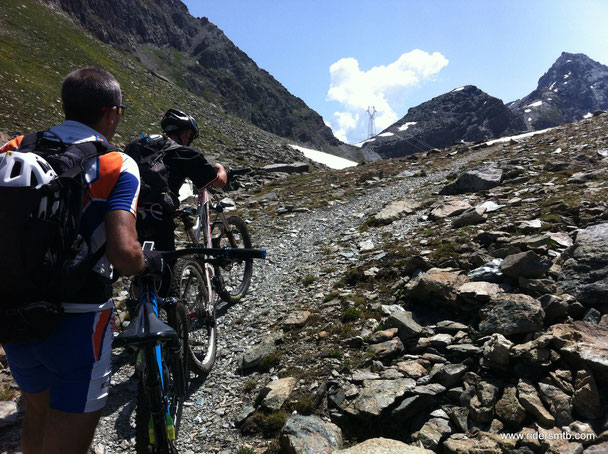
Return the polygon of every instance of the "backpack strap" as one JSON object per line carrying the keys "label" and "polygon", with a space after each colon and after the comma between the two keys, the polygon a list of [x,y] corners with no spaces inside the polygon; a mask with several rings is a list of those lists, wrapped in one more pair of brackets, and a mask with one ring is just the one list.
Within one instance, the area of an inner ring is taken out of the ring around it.
{"label": "backpack strap", "polygon": [[71,145],[62,155],[62,162],[67,168],[57,177],[62,178],[73,178],[80,174],[84,170],[83,163],[90,159],[107,153],[111,151],[119,151],[119,149],[109,144],[99,141],[93,142],[85,142]]}
{"label": "backpack strap", "polygon": [[25,152],[29,152],[33,151],[40,140],[44,136],[45,131],[38,131],[40,132],[35,132],[24,135],[18,148],[16,151]]}

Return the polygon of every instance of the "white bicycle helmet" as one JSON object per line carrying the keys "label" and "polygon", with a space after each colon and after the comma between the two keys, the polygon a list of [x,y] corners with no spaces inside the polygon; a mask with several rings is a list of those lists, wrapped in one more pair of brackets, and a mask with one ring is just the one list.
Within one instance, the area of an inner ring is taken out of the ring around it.
{"label": "white bicycle helmet", "polygon": [[[33,153],[24,153],[16,151],[0,154],[0,186],[9,187],[34,187],[37,189],[57,177],[55,172],[45,159]],[[58,209],[58,202],[53,202],[50,212],[47,212],[48,197],[41,197],[38,213],[38,217],[43,219],[52,214]]]}
{"label": "white bicycle helmet", "polygon": [[34,153],[24,153],[16,151],[0,154],[0,185],[7,187],[26,187],[31,186],[38,188],[54,179],[57,175],[47,161]]}

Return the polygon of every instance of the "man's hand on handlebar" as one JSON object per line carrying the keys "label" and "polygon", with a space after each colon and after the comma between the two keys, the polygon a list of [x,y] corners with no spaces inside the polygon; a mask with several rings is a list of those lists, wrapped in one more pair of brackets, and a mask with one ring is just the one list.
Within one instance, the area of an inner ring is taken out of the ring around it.
{"label": "man's hand on handlebar", "polygon": [[144,258],[146,265],[144,269],[139,275],[143,275],[160,278],[162,277],[164,265],[164,260],[161,252],[152,250],[150,251],[143,251]]}

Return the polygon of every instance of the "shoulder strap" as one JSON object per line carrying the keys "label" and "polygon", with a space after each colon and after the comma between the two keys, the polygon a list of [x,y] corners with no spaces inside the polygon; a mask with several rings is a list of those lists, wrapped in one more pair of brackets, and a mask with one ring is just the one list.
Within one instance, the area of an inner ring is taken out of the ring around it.
{"label": "shoulder strap", "polygon": [[59,178],[73,178],[83,171],[83,166],[84,162],[90,159],[107,153],[111,151],[117,151],[118,149],[113,146],[100,141],[94,142],[85,142],[77,144],[74,144],[65,151],[62,155],[64,158],[62,160],[67,168],[59,176]]}
{"label": "shoulder strap", "polygon": [[24,152],[30,152],[35,150],[37,144],[42,137],[45,131],[38,131],[40,132],[35,132],[24,135],[23,139],[22,139],[17,151]]}

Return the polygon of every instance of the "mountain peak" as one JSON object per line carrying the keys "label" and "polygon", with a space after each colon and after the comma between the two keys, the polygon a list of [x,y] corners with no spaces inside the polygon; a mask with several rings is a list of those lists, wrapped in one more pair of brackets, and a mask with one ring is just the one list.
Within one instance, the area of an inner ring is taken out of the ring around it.
{"label": "mountain peak", "polygon": [[590,58],[586,54],[562,52],[560,56],[539,80],[537,89],[524,98],[516,101],[510,105],[511,109],[522,117],[528,130],[538,130],[578,120],[595,111],[608,108],[608,67]]}
{"label": "mountain peak", "polygon": [[428,150],[432,148],[443,148],[461,141],[472,142],[499,137],[506,134],[524,129],[523,123],[513,115],[500,99],[491,96],[474,85],[466,85],[452,90],[410,109],[404,117],[367,142],[363,147],[385,158],[402,156]]}

